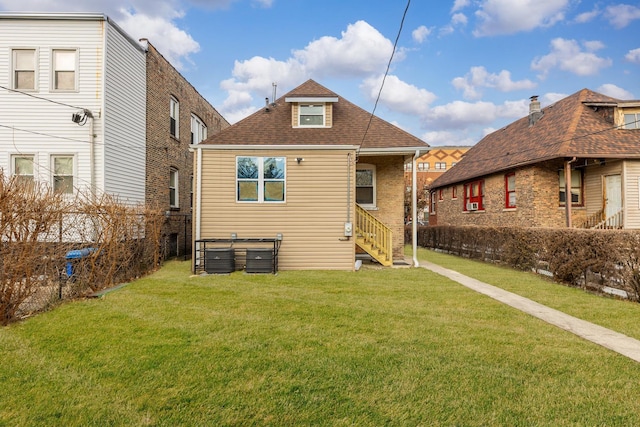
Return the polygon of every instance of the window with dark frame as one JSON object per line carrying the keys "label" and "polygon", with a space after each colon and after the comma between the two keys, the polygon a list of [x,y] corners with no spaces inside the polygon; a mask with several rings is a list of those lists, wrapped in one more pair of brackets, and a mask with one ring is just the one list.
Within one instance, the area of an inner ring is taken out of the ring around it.
{"label": "window with dark frame", "polygon": [[178,170],[174,168],[170,168],[169,187],[169,204],[171,208],[179,208],[179,179]]}
{"label": "window with dark frame", "polygon": [[170,97],[170,135],[175,138],[179,138],[179,102],[174,97]]}
{"label": "window with dark frame", "polygon": [[457,199],[458,195],[457,197],[457,186],[453,186],[452,189],[452,199]]}

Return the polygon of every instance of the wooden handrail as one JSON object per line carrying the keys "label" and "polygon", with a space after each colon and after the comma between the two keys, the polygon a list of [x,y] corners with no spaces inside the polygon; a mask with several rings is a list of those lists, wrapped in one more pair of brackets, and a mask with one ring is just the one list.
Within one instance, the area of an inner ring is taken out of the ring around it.
{"label": "wooden handrail", "polygon": [[391,229],[364,209],[360,205],[356,205],[356,220],[355,224],[356,242],[359,246],[365,250],[383,265],[388,266],[392,265],[392,233]]}

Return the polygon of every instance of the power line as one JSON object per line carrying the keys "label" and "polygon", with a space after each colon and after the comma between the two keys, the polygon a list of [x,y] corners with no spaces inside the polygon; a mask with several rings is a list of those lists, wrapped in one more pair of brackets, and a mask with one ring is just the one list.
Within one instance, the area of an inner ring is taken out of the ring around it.
{"label": "power line", "polygon": [[[408,0],[401,20],[399,29],[396,37],[391,55],[389,60],[387,66],[386,70],[383,76],[379,91],[371,114],[361,142],[360,146],[363,144],[369,129],[375,113],[384,85],[387,76],[389,72],[392,61],[397,48],[397,46],[403,27],[404,23],[410,4],[410,0]],[[360,148],[359,146],[358,152]]]}
{"label": "power line", "polygon": [[68,104],[50,99],[42,97],[26,92],[10,88],[0,85],[0,89],[3,89],[10,92],[16,93],[37,99],[63,106],[79,110],[84,110],[84,108]]}

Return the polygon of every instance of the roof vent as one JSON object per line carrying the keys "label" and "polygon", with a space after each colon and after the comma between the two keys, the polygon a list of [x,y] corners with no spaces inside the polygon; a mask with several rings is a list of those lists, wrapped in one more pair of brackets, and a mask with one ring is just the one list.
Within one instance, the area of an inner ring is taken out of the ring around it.
{"label": "roof vent", "polygon": [[537,95],[535,95],[530,97],[529,116],[529,126],[533,126],[543,115],[543,113],[541,110],[541,106]]}

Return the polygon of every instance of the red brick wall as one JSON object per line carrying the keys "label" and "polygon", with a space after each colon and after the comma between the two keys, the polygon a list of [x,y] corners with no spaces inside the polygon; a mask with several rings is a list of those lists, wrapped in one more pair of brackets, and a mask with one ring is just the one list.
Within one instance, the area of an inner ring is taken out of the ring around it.
{"label": "red brick wall", "polygon": [[[212,135],[230,125],[197,91],[152,45],[148,43],[147,62],[147,74],[146,183],[146,202],[148,206],[157,207],[168,213],[171,218],[166,221],[163,233],[165,240],[165,250],[169,248],[169,236],[177,234],[177,255],[183,255],[186,241],[187,255],[191,250],[191,177],[193,173],[193,154],[188,151],[191,140],[191,113],[196,114],[207,126],[208,135]],[[177,169],[179,176],[179,208],[169,208],[169,175],[171,168]],[[170,135],[169,101],[172,96],[179,101],[179,140]],[[186,236],[184,223],[185,219],[189,222]]]}
{"label": "red brick wall", "polygon": [[[545,164],[527,167],[516,170],[516,209],[505,209],[505,182],[503,173],[491,175],[484,177],[485,190],[484,211],[464,212],[464,192],[462,184],[457,185],[458,198],[453,201],[451,187],[445,188],[443,192],[443,200],[436,202],[436,218],[430,217],[430,224],[445,225],[509,226],[530,227],[566,227],[565,208],[559,206],[558,171],[562,166],[562,162],[552,162]],[[572,220],[574,225],[578,224],[586,218],[586,210],[582,207],[572,207]]]}

